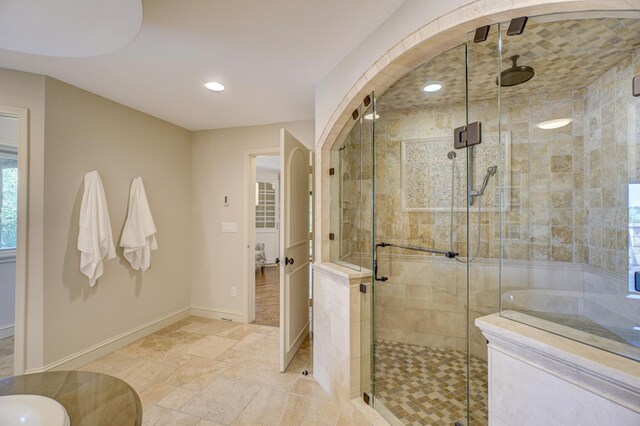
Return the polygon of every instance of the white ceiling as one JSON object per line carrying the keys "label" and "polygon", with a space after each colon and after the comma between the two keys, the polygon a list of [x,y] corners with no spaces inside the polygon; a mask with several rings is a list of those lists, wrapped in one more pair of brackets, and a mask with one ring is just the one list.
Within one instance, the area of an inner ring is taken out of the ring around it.
{"label": "white ceiling", "polygon": [[[144,13],[142,27],[136,38],[129,44],[116,52],[88,58],[66,58],[35,55],[0,49],[0,67],[45,74],[192,130],[240,126],[309,119],[314,116],[314,87],[322,78],[391,14],[404,0],[332,0],[316,1],[280,0],[147,0],[143,4]],[[224,92],[214,93],[205,89],[202,84],[211,80],[219,81],[228,88]]]}
{"label": "white ceiling", "polygon": [[29,53],[47,55],[74,57],[94,56],[115,51],[131,42],[140,30],[142,19],[142,0],[136,0],[65,0],[45,1],[39,0],[0,0],[0,48]]}

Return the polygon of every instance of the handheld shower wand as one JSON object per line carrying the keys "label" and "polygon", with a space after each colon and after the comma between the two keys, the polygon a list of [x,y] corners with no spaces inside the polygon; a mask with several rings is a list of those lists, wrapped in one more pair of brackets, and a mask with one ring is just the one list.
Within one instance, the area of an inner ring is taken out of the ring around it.
{"label": "handheld shower wand", "polygon": [[486,188],[488,184],[490,177],[495,175],[497,172],[497,166],[494,165],[489,167],[482,183],[481,187],[479,191],[472,190],[469,194],[470,198],[473,199],[474,197],[478,197],[483,195]]}

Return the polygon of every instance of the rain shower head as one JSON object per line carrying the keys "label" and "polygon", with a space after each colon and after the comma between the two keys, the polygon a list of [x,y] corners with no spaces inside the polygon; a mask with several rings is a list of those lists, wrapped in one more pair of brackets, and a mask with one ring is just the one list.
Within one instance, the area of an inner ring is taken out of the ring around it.
{"label": "rain shower head", "polygon": [[519,55],[515,55],[509,58],[512,62],[512,67],[506,70],[502,71],[499,78],[496,78],[496,84],[504,87],[515,86],[526,82],[533,78],[535,74],[533,67],[527,66],[517,65],[517,61],[520,57]]}

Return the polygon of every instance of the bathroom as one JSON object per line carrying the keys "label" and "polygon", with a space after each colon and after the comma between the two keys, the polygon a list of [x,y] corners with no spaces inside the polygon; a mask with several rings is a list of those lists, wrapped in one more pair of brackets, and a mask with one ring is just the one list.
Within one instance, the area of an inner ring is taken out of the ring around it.
{"label": "bathroom", "polygon": [[[28,132],[28,210],[22,244],[28,263],[18,260],[16,325],[17,371],[36,374],[59,370],[93,370],[122,378],[138,392],[149,424],[302,424],[524,424],[636,424],[638,413],[638,303],[634,288],[638,240],[632,216],[640,205],[634,195],[639,99],[631,94],[632,78],[639,75],[637,1],[458,0],[432,3],[406,2],[359,44],[341,46],[344,59],[313,84],[312,114],[305,120],[293,114],[284,122],[255,119],[259,99],[285,98],[284,94],[251,95],[253,110],[242,111],[242,123],[223,125],[179,124],[158,118],[147,104],[119,103],[44,74],[44,65],[13,53],[0,52],[0,104],[22,107]],[[246,210],[253,204],[245,177],[248,157],[278,147],[280,128],[286,128],[315,153],[313,199],[313,344],[305,343],[290,372],[278,373],[278,336],[274,331],[250,324],[250,276],[256,272]],[[124,223],[131,178],[142,174],[159,235],[150,270],[143,275],[129,269],[121,257],[106,263],[103,280],[91,289],[79,272],[76,231],[84,174],[94,168],[102,173],[116,239]],[[195,26],[177,5],[166,21],[190,36]],[[473,122],[481,122],[480,144],[455,148],[467,128],[467,146]],[[533,78],[511,87],[502,73],[518,67]],[[511,21],[528,15],[521,34],[506,35]],[[175,96],[154,87],[155,107]],[[116,74],[109,56],[93,60]],[[159,30],[160,12],[144,15]],[[221,232],[221,224],[236,223],[238,232]],[[170,2],[146,3],[145,10],[170,6]],[[82,69],[91,59],[68,59]],[[232,91],[207,99],[230,99]],[[221,116],[228,112],[222,103],[215,104]]]}
{"label": "bathroom", "polygon": [[495,314],[622,356],[634,370],[640,357],[640,335],[636,281],[637,232],[630,212],[638,204],[635,189],[640,105],[633,93],[632,81],[640,68],[638,14],[590,14],[532,14],[525,20],[512,19],[466,32],[466,41],[430,55],[412,52],[404,63],[418,64],[398,77],[388,75],[368,93],[364,88],[336,126],[341,128],[325,158],[331,168],[325,189],[330,197],[328,258],[360,285],[350,294],[352,343],[349,395],[362,399],[391,424],[493,424],[506,411],[490,407],[488,366],[490,335],[476,319]]}

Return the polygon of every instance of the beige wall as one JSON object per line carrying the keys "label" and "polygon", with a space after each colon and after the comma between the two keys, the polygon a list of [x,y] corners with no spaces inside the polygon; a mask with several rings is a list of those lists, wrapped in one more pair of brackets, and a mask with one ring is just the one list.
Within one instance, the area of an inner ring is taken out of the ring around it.
{"label": "beige wall", "polygon": [[[145,324],[190,306],[191,132],[51,78],[46,78],[46,141],[44,174],[44,365],[49,364]],[[132,270],[123,260],[121,250],[117,249],[118,257],[106,263],[104,274],[93,288],[89,287],[87,278],[79,272],[79,255],[77,248],[78,219],[85,172],[99,170],[105,189],[115,242],[117,246],[126,215],[130,182],[137,176],[142,176],[157,229],[158,249],[152,253],[151,268],[143,274]]]}
{"label": "beige wall", "polygon": [[38,367],[42,365],[43,353],[43,323],[42,318],[43,300],[42,296],[43,258],[43,242],[42,238],[43,222],[43,186],[44,180],[43,173],[44,151],[44,76],[32,74],[12,70],[0,69],[0,104],[8,106],[27,108],[29,112],[29,190],[28,237],[28,273],[26,314],[28,318],[25,334],[26,346],[26,368]]}
{"label": "beige wall", "polygon": [[[193,139],[193,163],[192,258],[192,307],[204,309],[214,316],[226,316],[236,319],[245,315],[246,296],[245,281],[247,273],[243,269],[248,255],[245,247],[244,196],[244,172],[245,150],[279,146],[280,129],[284,127],[304,144],[312,148],[314,139],[314,121],[302,121],[269,125],[195,132]],[[222,222],[236,222],[238,227],[238,233],[221,233]],[[230,195],[230,206],[223,206],[224,194]],[[231,287],[237,287],[237,297],[231,297]]]}

